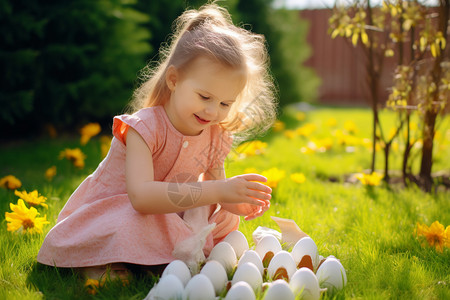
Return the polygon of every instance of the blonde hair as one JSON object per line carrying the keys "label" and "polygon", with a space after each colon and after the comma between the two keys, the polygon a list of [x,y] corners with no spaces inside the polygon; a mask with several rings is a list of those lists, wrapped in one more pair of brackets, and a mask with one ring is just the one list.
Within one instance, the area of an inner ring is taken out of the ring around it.
{"label": "blonde hair", "polygon": [[220,125],[235,135],[240,140],[247,139],[265,131],[272,125],[276,117],[276,111],[275,90],[272,78],[269,74],[269,61],[264,37],[233,25],[230,14],[224,9],[214,4],[203,5],[199,10],[186,10],[175,22],[175,30],[170,43],[160,50],[160,62],[154,67],[148,65],[141,71],[141,76],[144,81],[142,85],[135,90],[130,106],[131,112],[147,107],[162,105],[170,98],[170,92],[165,80],[167,68],[172,65],[181,70],[186,67],[196,58],[200,56],[206,56],[218,61],[226,66],[237,68],[243,68],[246,72],[246,83],[235,104],[233,104],[227,117]]}

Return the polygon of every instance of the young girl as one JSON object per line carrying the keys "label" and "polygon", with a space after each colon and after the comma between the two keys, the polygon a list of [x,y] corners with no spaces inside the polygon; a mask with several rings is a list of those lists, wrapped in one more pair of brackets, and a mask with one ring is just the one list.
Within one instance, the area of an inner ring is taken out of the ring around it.
{"label": "young girl", "polygon": [[174,260],[173,251],[176,246],[209,224],[216,223],[202,251],[207,255],[213,246],[239,225],[239,215],[249,220],[262,215],[270,207],[271,189],[262,183],[267,179],[257,174],[245,174],[226,179],[223,165],[232,143],[231,135],[241,138],[268,128],[276,115],[272,81],[267,70],[267,55],[263,37],[234,26],[228,13],[212,3],[196,10],[185,11],[177,20],[177,27],[170,46],[162,55],[160,64],[147,74],[146,80],[136,91],[132,102],[133,114],[114,117],[111,150],[97,169],[78,187],[61,211],[56,224],[46,236],[37,258],[40,263],[60,267],[82,268],[89,276],[101,275],[108,267],[120,273],[126,264],[146,266],[164,265]]}

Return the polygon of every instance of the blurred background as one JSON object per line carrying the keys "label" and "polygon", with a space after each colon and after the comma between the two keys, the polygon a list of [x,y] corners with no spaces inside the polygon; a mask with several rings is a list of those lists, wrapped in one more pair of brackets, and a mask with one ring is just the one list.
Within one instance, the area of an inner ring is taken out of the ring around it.
{"label": "blurred background", "polygon": [[[135,88],[140,84],[139,71],[147,65],[158,60],[158,51],[162,43],[167,42],[172,29],[172,22],[187,8],[197,8],[208,2],[204,0],[98,0],[43,1],[33,0],[0,0],[0,118],[0,140],[22,139],[46,134],[78,132],[81,126],[89,122],[98,122],[105,130],[110,128],[113,116],[123,112]],[[376,91],[370,90],[370,81],[368,67],[370,57],[365,51],[371,47],[356,47],[346,38],[330,38],[331,19],[336,12],[332,7],[337,3],[346,1],[322,0],[223,0],[216,3],[229,9],[235,23],[256,33],[265,34],[271,61],[271,69],[279,91],[280,109],[290,104],[303,102],[336,106],[360,106],[384,105],[388,99],[395,69],[398,64],[398,56],[387,55],[376,75],[377,82],[371,82]],[[370,5],[380,7],[382,1],[369,1]],[[436,5],[437,0],[423,1],[427,5]]]}
{"label": "blurred background", "polygon": [[[139,71],[147,64],[158,59],[158,48],[168,39],[173,21],[187,8],[198,8],[207,1],[181,0],[160,1],[146,0],[103,0],[99,1],[83,0],[60,1],[14,0],[0,0],[0,63],[2,71],[0,75],[0,123],[2,140],[19,139],[45,134],[49,131],[66,132],[77,131],[81,125],[90,122],[99,122],[103,128],[110,128],[113,115],[122,113],[139,81]],[[287,4],[270,0],[231,0],[217,2],[229,10],[235,23],[266,37],[270,54],[272,71],[278,86],[281,106],[296,102],[314,102],[318,100],[318,89],[321,81],[314,68],[312,50],[308,36],[310,27],[307,13],[304,18],[298,10],[285,8]]]}

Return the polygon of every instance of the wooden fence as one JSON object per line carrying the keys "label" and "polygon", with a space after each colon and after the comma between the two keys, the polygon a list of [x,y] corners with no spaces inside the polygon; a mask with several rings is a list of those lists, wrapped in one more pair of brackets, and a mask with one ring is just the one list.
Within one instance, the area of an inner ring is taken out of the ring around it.
{"label": "wooden fence", "polygon": [[[328,32],[329,25],[328,20],[332,14],[332,9],[320,9],[318,10],[303,10],[299,11],[300,17],[305,20],[308,20],[310,24],[307,40],[312,48],[312,55],[305,63],[305,65],[314,69],[322,81],[319,91],[319,102],[324,104],[339,105],[370,105],[370,96],[368,88],[366,72],[366,57],[361,47],[354,47],[347,39],[340,37],[332,39]],[[378,93],[381,103],[385,102],[389,93],[388,89],[392,86],[392,76],[395,66],[391,60],[386,60],[380,81],[380,85]]]}

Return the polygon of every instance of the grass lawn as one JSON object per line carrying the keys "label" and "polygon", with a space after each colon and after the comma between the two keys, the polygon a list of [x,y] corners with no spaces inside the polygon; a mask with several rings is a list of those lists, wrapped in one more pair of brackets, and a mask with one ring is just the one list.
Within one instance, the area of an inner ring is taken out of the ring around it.
{"label": "grass lawn", "polygon": [[[427,194],[414,187],[405,189],[398,185],[367,187],[356,181],[347,180],[353,174],[370,168],[370,144],[363,138],[370,138],[372,113],[366,109],[334,108],[318,108],[303,112],[288,109],[281,117],[286,127],[280,131],[273,131],[260,139],[268,144],[259,154],[253,153],[251,146],[241,148],[241,152],[232,151],[226,163],[227,176],[241,174],[252,169],[264,174],[273,167],[284,173],[274,190],[271,209],[262,217],[251,221],[242,221],[240,227],[253,247],[252,232],[259,226],[279,229],[270,216],[293,219],[316,243],[322,256],[333,255],[340,259],[347,272],[348,284],[335,298],[344,299],[450,299],[450,249],[446,248],[440,252],[417,238],[414,233],[418,221],[429,226],[436,220],[445,226],[450,225],[450,192],[442,189],[433,194]],[[11,143],[0,147],[1,177],[11,174],[20,179],[23,185],[19,190],[31,191],[36,189],[47,198],[48,209],[39,208],[41,215],[46,215],[50,223],[44,227],[44,233],[31,235],[7,232],[4,212],[10,212],[10,203],[16,204],[18,198],[12,190],[0,189],[1,228],[0,233],[0,299],[143,299],[157,278],[137,277],[125,286],[118,282],[110,282],[94,295],[88,294],[84,279],[69,270],[61,270],[36,264],[35,258],[45,235],[55,223],[58,214],[67,199],[83,179],[94,171],[101,159],[100,138],[93,138],[87,145],[81,146],[77,137],[57,137]],[[439,131],[436,137],[433,171],[450,170],[450,116],[439,123]],[[86,155],[85,167],[81,170],[73,167],[69,161],[58,159],[59,153],[66,148],[80,148]],[[392,150],[391,169],[400,170],[403,135]],[[382,112],[382,120],[386,135],[396,122],[394,113]],[[413,150],[411,169],[418,173],[420,141]],[[58,172],[51,182],[44,177],[45,170],[54,165]],[[301,173],[306,177],[303,183],[294,182],[289,175],[294,173]],[[377,155],[377,169],[382,170],[383,154],[380,150]],[[412,125],[413,137],[417,136],[419,121],[416,117]]]}

